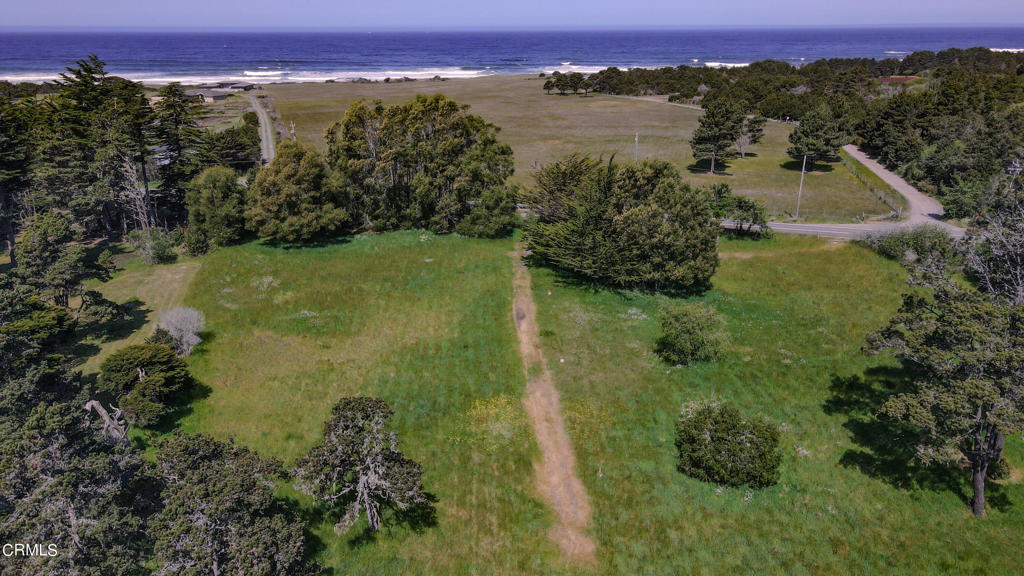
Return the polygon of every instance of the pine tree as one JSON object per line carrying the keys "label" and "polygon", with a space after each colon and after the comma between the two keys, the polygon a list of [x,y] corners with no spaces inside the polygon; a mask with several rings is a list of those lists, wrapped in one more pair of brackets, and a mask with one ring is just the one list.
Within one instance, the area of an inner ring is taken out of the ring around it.
{"label": "pine tree", "polygon": [[738,102],[726,99],[719,99],[711,102],[705,107],[704,113],[700,118],[698,127],[694,132],[690,142],[695,160],[710,160],[710,173],[714,174],[716,161],[733,157],[736,153],[734,145],[740,136],[742,123],[744,119],[743,109]]}

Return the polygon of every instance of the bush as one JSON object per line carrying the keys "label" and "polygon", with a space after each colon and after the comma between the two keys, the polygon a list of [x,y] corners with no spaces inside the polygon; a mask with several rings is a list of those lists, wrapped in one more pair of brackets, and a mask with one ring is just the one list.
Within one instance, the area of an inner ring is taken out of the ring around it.
{"label": "bush", "polygon": [[516,208],[514,192],[505,187],[494,187],[485,192],[483,196],[473,205],[469,212],[456,226],[456,231],[465,236],[484,238],[492,238],[505,237],[511,234],[515,224],[515,215]]}
{"label": "bush", "polygon": [[190,355],[195,346],[201,343],[203,339],[198,335],[205,329],[205,318],[202,312],[193,308],[185,307],[177,307],[165,311],[161,311],[157,329],[165,331],[167,336],[159,336],[163,339],[169,338],[172,343],[171,347],[178,356],[185,357]]}
{"label": "bush", "polygon": [[750,485],[753,489],[773,485],[778,481],[781,453],[778,447],[780,436],[778,429],[761,418],[744,419],[738,410],[731,405],[707,402],[689,404],[682,412],[676,427],[677,434],[676,445],[679,451],[678,470],[686,475],[705,481],[730,486]]}
{"label": "bush", "polygon": [[717,358],[726,338],[724,329],[725,323],[723,319],[714,309],[699,305],[679,305],[668,308],[662,313],[660,321],[662,332],[655,345],[655,352],[666,361],[675,365],[687,365],[696,362],[713,360]]}
{"label": "bush", "polygon": [[870,248],[877,253],[888,258],[904,262],[911,262],[921,259],[936,257],[948,260],[955,255],[955,239],[943,229],[936,226],[924,224],[911,228],[898,228],[892,231],[867,235],[860,243]]}
{"label": "bush", "polygon": [[210,244],[208,240],[206,232],[201,228],[193,226],[189,228],[185,234],[185,252],[191,256],[200,256],[204,254],[209,250]]}
{"label": "bush", "polygon": [[148,231],[135,230],[129,233],[128,242],[139,254],[143,261],[147,264],[159,264],[170,263],[176,260],[177,256],[175,252],[176,241],[172,233],[160,228],[153,228]]}
{"label": "bush", "polygon": [[163,414],[169,402],[192,386],[194,382],[184,361],[176,356],[171,348],[158,344],[145,344],[128,346],[111,354],[101,365],[100,385],[117,396],[119,405],[131,422],[144,426],[155,424]]}
{"label": "bush", "polygon": [[152,334],[145,340],[146,344],[157,345],[162,345],[167,347],[173,349],[175,342],[169,331],[159,326],[157,326]]}

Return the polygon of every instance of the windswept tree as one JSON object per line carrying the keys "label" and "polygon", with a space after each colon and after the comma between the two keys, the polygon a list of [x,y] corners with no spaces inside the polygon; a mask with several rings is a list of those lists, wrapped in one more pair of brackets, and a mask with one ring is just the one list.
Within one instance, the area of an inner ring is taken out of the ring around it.
{"label": "windswept tree", "polygon": [[341,175],[332,171],[318,152],[309,147],[293,141],[286,141],[281,144],[273,161],[259,172],[247,192],[246,215],[247,227],[260,237],[288,243],[306,242],[340,233],[350,221],[348,184]]}
{"label": "windswept tree", "polygon": [[989,474],[1002,457],[1006,436],[1021,430],[1024,425],[1024,306],[998,304],[985,294],[960,286],[948,276],[945,267],[926,264],[912,274],[912,282],[916,290],[904,296],[902,306],[886,328],[872,335],[869,340],[874,350],[892,349],[900,359],[916,368],[918,375],[911,390],[892,397],[882,406],[882,415],[909,423],[920,432],[916,456],[924,463],[954,463],[963,458],[969,463],[973,493],[972,512],[980,517],[986,513],[985,490]]}
{"label": "windswept tree", "polygon": [[741,130],[745,116],[742,106],[738,102],[728,99],[718,99],[709,103],[704,110],[704,114],[700,117],[698,126],[691,138],[690,143],[695,161],[710,160],[709,173],[714,174],[717,161],[734,157],[736,153],[734,146],[741,134]]}
{"label": "windswept tree", "polygon": [[[498,128],[478,116],[468,113],[468,107],[439,94],[432,96],[418,96],[411,102],[386,107],[379,103],[371,107],[362,102],[355,103],[347,110],[344,119],[327,130],[328,159],[331,166],[345,174],[359,190],[357,205],[362,219],[361,225],[377,230],[425,228],[438,233],[452,232],[475,204],[487,193],[492,197],[500,193],[512,198],[515,192],[505,184],[513,172],[512,147],[497,140]],[[502,213],[487,219],[502,223],[502,215],[509,216],[510,202],[491,202],[485,203]]]}
{"label": "windswept tree", "polygon": [[843,145],[845,134],[840,121],[827,104],[821,104],[804,116],[789,137],[791,145],[787,152],[789,156],[795,159],[802,159],[801,177],[796,209],[795,218],[799,218],[802,190],[809,160],[813,168],[814,162],[835,159],[838,155],[839,148]]}
{"label": "windswept tree", "polygon": [[325,426],[323,441],[309,451],[296,466],[294,474],[300,488],[317,501],[343,513],[334,530],[340,533],[352,527],[365,511],[370,530],[377,531],[385,520],[385,510],[402,511],[431,505],[421,483],[422,470],[419,464],[403,455],[398,449],[396,435],[385,428],[393,411],[382,399],[355,397],[344,398],[335,405],[331,418]]}
{"label": "windswept tree", "polygon": [[667,162],[649,160],[636,165],[619,166],[612,163],[598,170],[592,170],[586,161],[569,158],[562,167],[543,176],[543,186],[551,190],[532,192],[533,209],[543,216],[526,229],[525,240],[530,249],[553,266],[603,284],[669,290],[697,290],[705,288],[718,265],[717,240],[720,226],[713,214],[711,195],[704,189],[693,188],[683,182],[677,170]]}

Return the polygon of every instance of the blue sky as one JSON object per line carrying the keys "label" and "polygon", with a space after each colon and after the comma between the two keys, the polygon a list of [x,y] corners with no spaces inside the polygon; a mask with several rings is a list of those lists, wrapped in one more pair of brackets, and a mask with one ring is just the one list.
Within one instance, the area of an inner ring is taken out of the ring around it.
{"label": "blue sky", "polygon": [[341,0],[0,0],[0,25],[44,27],[223,27],[369,29],[395,28],[414,29],[561,28],[609,28],[729,26],[877,26],[907,24],[977,24],[1024,25],[1024,0],[863,0],[839,3],[822,0],[664,0],[642,1],[618,0],[502,0],[496,3],[483,0],[362,0],[356,2]]}

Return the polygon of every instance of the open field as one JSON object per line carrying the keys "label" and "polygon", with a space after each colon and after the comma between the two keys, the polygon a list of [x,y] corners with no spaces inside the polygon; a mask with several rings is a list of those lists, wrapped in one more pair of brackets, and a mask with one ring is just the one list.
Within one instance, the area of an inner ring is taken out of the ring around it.
{"label": "open field", "polygon": [[181,422],[182,429],[235,439],[264,453],[292,462],[319,439],[334,402],[344,395],[375,395],[387,400],[395,411],[393,423],[405,453],[423,464],[425,489],[437,496],[438,525],[419,534],[399,528],[372,541],[362,541],[359,528],[341,538],[334,534],[331,522],[313,523],[325,546],[320,559],[341,574],[387,574],[553,573],[558,568],[558,548],[545,537],[553,518],[534,493],[532,459],[535,449],[522,404],[524,382],[510,310],[512,290],[511,241],[484,241],[410,233],[358,236],[348,243],[290,251],[251,243],[207,255],[186,297],[186,303],[207,313],[208,341],[189,361],[195,375],[210,391]]}
{"label": "open field", "polygon": [[[547,535],[555,520],[536,492],[533,461],[538,453],[523,406],[524,381],[512,317],[512,240],[486,241],[406,232],[359,236],[346,243],[290,251],[254,243],[217,251],[197,261],[146,269],[133,262],[102,290],[118,302],[136,295],[152,310],[182,301],[207,313],[209,335],[189,364],[208,392],[178,424],[184,429],[232,439],[291,462],[316,441],[333,402],[342,395],[378,395],[393,405],[402,450],[423,464],[426,489],[437,496],[438,525],[418,533],[401,526],[370,539],[333,533],[331,520],[312,515],[320,560],[338,574],[400,574],[933,573],[1019,574],[1024,568],[1018,549],[1024,487],[1015,483],[990,488],[991,515],[982,521],[970,517],[962,478],[898,466],[887,451],[885,431],[864,423],[871,403],[851,402],[860,375],[876,387],[898,375],[893,360],[860,354],[864,336],[897,308],[904,275],[900,267],[855,245],[784,236],[761,242],[722,240],[722,266],[704,300],[727,317],[731,342],[720,362],[685,368],[669,367],[651,353],[662,296],[599,290],[575,284],[544,268],[531,268],[541,338],[592,509],[589,533],[596,545],[596,562],[571,570]],[[720,488],[685,477],[675,470],[674,420],[683,402],[711,397],[733,401],[746,413],[765,415],[785,428],[782,476],[778,486],[755,492]],[[1017,471],[1024,466],[1024,448],[1017,437],[1008,442],[1008,458]]]}
{"label": "open field", "polygon": [[[723,241],[723,266],[713,279],[714,289],[701,298],[726,316],[731,342],[720,361],[686,368],[670,367],[652,353],[662,297],[591,290],[562,280],[548,269],[532,269],[541,333],[576,451],[578,472],[590,494],[599,562],[606,574],[932,574],[1007,574],[1024,572],[1024,559],[1019,552],[1020,526],[1024,525],[1024,486],[995,487],[992,513],[984,521],[973,518],[963,498],[970,496],[965,473],[953,476],[902,467],[891,457],[892,442],[883,427],[864,423],[877,395],[861,394],[859,403],[849,391],[863,387],[859,375],[877,387],[899,375],[892,359],[864,356],[860,351],[866,333],[882,324],[898,305],[904,275],[898,266],[856,245],[782,236],[767,242]],[[674,421],[685,401],[711,398],[733,402],[745,413],[764,415],[784,428],[784,457],[779,485],[759,491],[723,489],[684,476],[675,470]],[[1024,453],[1018,436],[1007,447],[1012,466],[1022,468]]]}
{"label": "open field", "polygon": [[[736,191],[765,200],[769,213],[781,219],[794,211],[801,167],[785,154],[790,126],[773,122],[767,123],[764,143],[754,147],[746,159],[733,160],[726,175],[709,176],[706,172],[688,170],[693,163],[688,142],[701,111],[652,101],[598,95],[589,97],[545,95],[540,78],[523,76],[494,76],[476,79],[363,84],[355,83],[289,84],[267,85],[265,91],[274,99],[285,125],[294,122],[297,139],[323,147],[323,131],[333,122],[340,121],[348,104],[361,99],[379,99],[388,104],[404,102],[419,93],[442,93],[462,103],[470,104],[472,112],[503,128],[500,137],[515,149],[515,182],[528,185],[537,166],[571,152],[582,152],[627,162],[633,159],[635,134],[639,133],[639,158],[663,158],[677,164],[688,181],[698,184],[727,181]],[[862,215],[888,214],[889,208],[839,162],[807,175],[801,209],[802,218],[847,221]]]}

